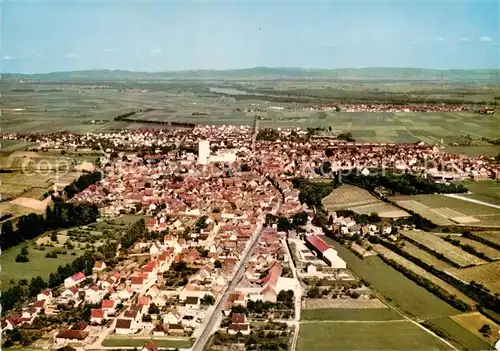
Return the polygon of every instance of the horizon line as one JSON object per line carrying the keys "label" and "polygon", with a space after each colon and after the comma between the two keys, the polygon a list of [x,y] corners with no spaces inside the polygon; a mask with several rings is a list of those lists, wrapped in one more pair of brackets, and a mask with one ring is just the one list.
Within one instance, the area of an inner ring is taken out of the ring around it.
{"label": "horizon line", "polygon": [[176,73],[201,72],[216,72],[239,71],[244,71],[260,69],[278,70],[282,69],[308,71],[325,71],[348,70],[384,69],[415,70],[438,71],[495,71],[500,72],[500,68],[437,68],[415,67],[391,66],[374,66],[352,67],[322,68],[313,67],[287,66],[253,66],[255,67],[232,68],[225,68],[221,69],[215,68],[193,68],[193,69],[146,71],[108,68],[97,68],[73,70],[66,70],[43,72],[32,72],[28,73],[12,72],[1,72],[0,75],[44,75],[62,73],[93,72],[103,71],[112,72],[143,73],[142,74]]}

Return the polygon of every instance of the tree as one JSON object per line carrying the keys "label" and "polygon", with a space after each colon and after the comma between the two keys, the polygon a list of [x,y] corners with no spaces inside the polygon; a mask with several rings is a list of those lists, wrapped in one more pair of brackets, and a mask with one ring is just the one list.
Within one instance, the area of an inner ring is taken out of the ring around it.
{"label": "tree", "polygon": [[298,226],[307,224],[308,215],[307,213],[303,211],[304,212],[300,212],[294,215],[292,219],[294,225]]}
{"label": "tree", "polygon": [[53,232],[52,231],[50,235],[50,239],[52,242],[56,242],[58,241],[56,232],[54,231]]}
{"label": "tree", "polygon": [[251,169],[249,165],[245,163],[241,164],[240,168],[241,172],[249,172]]}
{"label": "tree", "polygon": [[160,313],[160,310],[158,306],[157,306],[153,303],[149,306],[148,310],[148,314],[155,314],[155,315]]}
{"label": "tree", "polygon": [[143,314],[142,321],[145,322],[151,322],[152,320],[152,319],[151,315],[147,314],[145,314],[144,316]]}
{"label": "tree", "polygon": [[215,299],[212,295],[206,294],[205,294],[203,298],[202,297],[200,303],[205,306],[212,305],[215,303]]}
{"label": "tree", "polygon": [[28,294],[30,297],[34,297],[38,295],[43,289],[47,288],[47,284],[43,279],[42,277],[38,276],[33,278],[32,277],[28,290]]}
{"label": "tree", "polygon": [[214,267],[217,268],[222,268],[222,264],[219,260],[215,260],[217,261],[214,261]]}
{"label": "tree", "polygon": [[331,149],[325,149],[325,156],[329,158],[333,156],[334,154],[333,150]]}
{"label": "tree", "polygon": [[351,142],[355,141],[352,135],[352,133],[348,132],[344,133],[342,133],[337,136],[337,139],[342,140],[348,141]]}
{"label": "tree", "polygon": [[488,324],[484,324],[478,331],[484,335],[487,336],[491,335],[491,326]]}
{"label": "tree", "polygon": [[307,297],[312,298],[316,298],[320,296],[320,292],[318,287],[316,286],[312,286],[307,293]]}

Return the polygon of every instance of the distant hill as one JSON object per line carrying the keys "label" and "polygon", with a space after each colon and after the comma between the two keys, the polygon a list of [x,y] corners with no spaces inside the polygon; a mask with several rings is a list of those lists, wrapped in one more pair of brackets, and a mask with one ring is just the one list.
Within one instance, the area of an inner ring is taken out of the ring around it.
{"label": "distant hill", "polygon": [[309,69],[292,67],[285,68],[256,67],[252,68],[227,70],[197,70],[154,72],[137,72],[121,70],[94,70],[58,72],[35,74],[22,74],[10,73],[1,75],[5,79],[18,79],[44,81],[102,81],[143,80],[202,79],[303,79],[309,78],[314,79],[322,78],[327,79],[352,80],[433,80],[466,81],[499,82],[500,78],[500,69],[452,70],[445,70],[410,68],[386,68],[382,67],[360,68],[325,69]]}

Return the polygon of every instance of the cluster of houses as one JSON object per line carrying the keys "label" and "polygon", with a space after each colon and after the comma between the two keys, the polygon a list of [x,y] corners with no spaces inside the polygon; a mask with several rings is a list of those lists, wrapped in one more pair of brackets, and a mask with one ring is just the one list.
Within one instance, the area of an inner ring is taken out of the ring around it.
{"label": "cluster of houses", "polygon": [[[26,139],[38,141],[43,148],[63,149],[72,148],[83,150],[100,145],[108,145],[103,151],[110,153],[117,151],[130,152],[131,159],[140,148],[157,146],[156,153],[148,158],[149,163],[145,165],[137,160],[134,165],[117,163],[113,170],[116,175],[129,175],[129,171],[137,171],[136,176],[128,179],[132,183],[114,184],[117,180],[110,176],[110,186],[115,185],[123,186],[120,191],[134,194],[128,201],[148,201],[150,196],[162,195],[145,189],[138,193],[134,183],[140,183],[141,178],[150,177],[154,179],[162,174],[184,172],[187,177],[192,176],[201,179],[207,174],[211,175],[227,172],[216,167],[218,162],[206,165],[200,165],[196,162],[199,143],[203,141],[210,143],[211,151],[229,150],[238,157],[226,162],[221,158],[221,163],[233,163],[235,169],[243,162],[255,163],[258,159],[262,173],[283,175],[288,172],[298,175],[312,176],[325,160],[330,161],[332,170],[385,168],[405,171],[418,172],[447,180],[500,178],[499,164],[490,163],[487,157],[472,157],[447,154],[435,146],[418,143],[373,143],[345,142],[326,137],[296,139],[289,136],[305,134],[300,128],[290,129],[278,129],[279,137],[275,142],[259,141],[252,143],[254,134],[251,126],[220,126],[200,125],[191,130],[176,129],[162,130],[128,130],[119,132],[78,134],[68,133],[40,134],[26,136],[15,134],[0,134],[3,139]],[[449,108],[463,110],[465,106],[428,106],[356,105],[355,109],[415,109],[431,111]],[[325,156],[325,149],[331,149],[332,155]],[[157,166],[150,165],[158,162]],[[113,200],[114,193],[109,200]]]}
{"label": "cluster of houses", "polygon": [[312,111],[321,111],[336,110],[344,112],[417,112],[462,112],[473,111],[470,105],[438,105],[434,104],[430,105],[420,104],[350,104],[328,104],[326,105],[317,105],[305,107],[303,110]]}

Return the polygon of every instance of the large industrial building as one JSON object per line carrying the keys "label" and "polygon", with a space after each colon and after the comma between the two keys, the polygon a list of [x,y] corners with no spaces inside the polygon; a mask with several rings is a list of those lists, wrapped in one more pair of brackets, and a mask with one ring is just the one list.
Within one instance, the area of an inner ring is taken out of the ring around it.
{"label": "large industrial building", "polygon": [[318,258],[320,258],[331,267],[337,269],[346,269],[346,262],[338,256],[337,251],[335,250],[322,239],[315,235],[310,235],[306,237],[306,246],[317,254]]}

